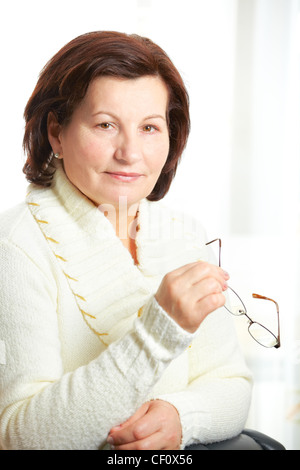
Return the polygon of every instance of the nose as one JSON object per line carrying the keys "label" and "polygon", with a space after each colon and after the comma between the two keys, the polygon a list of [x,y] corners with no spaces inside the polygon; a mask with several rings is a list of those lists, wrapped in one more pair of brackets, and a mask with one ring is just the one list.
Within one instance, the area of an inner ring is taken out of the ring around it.
{"label": "nose", "polygon": [[119,163],[122,163],[127,165],[131,165],[136,162],[140,160],[141,156],[141,144],[135,132],[131,131],[132,132],[126,132],[120,133],[116,142],[116,148],[114,157],[118,160]]}

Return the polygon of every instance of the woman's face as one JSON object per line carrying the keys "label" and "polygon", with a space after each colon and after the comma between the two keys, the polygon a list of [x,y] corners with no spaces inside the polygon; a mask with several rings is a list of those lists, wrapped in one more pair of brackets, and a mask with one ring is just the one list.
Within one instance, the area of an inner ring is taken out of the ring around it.
{"label": "woman's face", "polygon": [[53,126],[49,125],[49,139],[54,152],[58,152],[63,160],[65,171],[69,179],[77,188],[97,205],[112,204],[116,210],[120,203],[120,198],[130,207],[149,195],[154,187],[168,156],[169,148],[169,135],[167,121],[168,91],[163,81],[157,77],[146,76],[136,79],[119,79],[108,77],[97,78],[91,83],[83,100],[73,113],[70,123],[55,133]]}

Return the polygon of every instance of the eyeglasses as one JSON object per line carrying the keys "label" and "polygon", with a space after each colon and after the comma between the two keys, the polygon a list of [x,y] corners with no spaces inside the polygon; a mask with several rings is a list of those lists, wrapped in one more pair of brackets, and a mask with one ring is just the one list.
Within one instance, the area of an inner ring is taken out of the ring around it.
{"label": "eyeglasses", "polygon": [[[232,315],[239,316],[245,315],[249,323],[248,327],[248,331],[252,338],[258,343],[263,346],[267,348],[273,347],[278,348],[280,347],[280,336],[279,313],[279,307],[276,301],[270,298],[256,294],[252,294],[253,299],[260,299],[264,300],[269,301],[275,304],[277,313],[277,336],[274,334],[267,328],[260,323],[251,319],[248,314],[244,303],[236,292],[232,288],[228,286],[229,292],[228,290],[229,295],[224,306]],[[205,244],[208,245],[215,242],[219,242],[219,267],[221,267],[221,239],[215,239]]]}

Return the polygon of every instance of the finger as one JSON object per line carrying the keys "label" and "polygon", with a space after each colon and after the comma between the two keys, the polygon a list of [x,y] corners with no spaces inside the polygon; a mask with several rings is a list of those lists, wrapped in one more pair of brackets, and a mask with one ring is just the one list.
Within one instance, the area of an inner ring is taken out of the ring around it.
{"label": "finger", "polygon": [[[198,262],[186,266],[183,271],[172,272],[167,274],[164,278],[155,296],[158,303],[180,326],[190,332],[194,332],[207,315],[226,303],[224,297],[219,295],[227,288],[226,280],[229,276],[220,268],[205,262]],[[201,303],[195,312],[196,305],[199,301]],[[206,302],[202,302],[202,298],[206,298]],[[180,272],[182,275],[176,275]],[[208,309],[204,308],[208,305]],[[201,286],[202,290],[198,287]],[[213,309],[210,304],[214,307]]]}
{"label": "finger", "polygon": [[117,444],[112,446],[114,450],[167,450],[167,448],[163,445],[164,443],[163,436],[161,432],[155,432],[145,438],[128,443],[124,444],[118,445]]}
{"label": "finger", "polygon": [[225,296],[221,293],[216,293],[205,297],[198,302],[198,306],[199,314],[203,319],[209,314],[220,308],[225,304],[226,300]]}
{"label": "finger", "polygon": [[190,286],[197,284],[201,281],[207,278],[215,278],[222,286],[226,283],[229,278],[228,274],[218,267],[205,262],[196,262],[198,263],[193,263],[185,267],[185,269],[179,273],[177,272],[173,273],[167,278],[167,282],[169,282],[175,286],[176,291],[183,289],[184,290]]}
{"label": "finger", "polygon": [[198,262],[183,274],[182,279],[189,279],[194,284],[198,283],[198,282],[207,278],[214,278],[219,281],[219,283],[223,285],[229,278],[229,276],[223,269],[205,262]]}
{"label": "finger", "polygon": [[[178,322],[183,329],[192,333],[196,331],[199,326],[209,314],[220,308],[226,303],[226,299],[220,288],[220,293],[212,293],[203,295],[199,300],[199,293],[194,299],[186,298],[188,299],[181,298],[177,303],[176,307],[178,311],[183,312],[180,316],[180,322],[178,319]],[[188,315],[183,314],[187,310]],[[175,319],[178,318],[178,313],[177,316]]]}
{"label": "finger", "polygon": [[218,294],[224,292],[228,287],[227,282],[223,280],[216,279],[215,277],[207,277],[191,286],[187,293],[191,299],[195,302],[199,301],[203,298],[212,294]]}
{"label": "finger", "polygon": [[202,297],[213,293],[218,293],[227,289],[227,281],[220,268],[207,264],[200,266],[198,265],[191,266],[191,267],[179,276],[173,277],[168,279],[166,284],[161,285],[157,293],[158,301],[162,302],[169,312],[171,307],[170,303],[175,301],[182,305],[186,302],[183,301],[186,297],[190,305],[191,302],[201,300]]}
{"label": "finger", "polygon": [[149,402],[146,402],[131,416],[125,421],[119,425],[115,426],[110,430],[109,434],[111,434],[117,431],[119,431],[132,424],[136,421],[140,419],[145,413],[147,413],[149,406]]}
{"label": "finger", "polygon": [[176,307],[178,310],[185,311],[192,313],[194,306],[204,298],[213,294],[218,294],[222,293],[225,289],[225,284],[221,284],[214,278],[206,278],[200,281],[185,289],[179,297],[176,302]]}
{"label": "finger", "polygon": [[202,260],[197,260],[197,261],[183,265],[176,269],[168,273],[165,277],[170,279],[171,280],[184,275],[189,275],[193,272],[194,268],[203,272],[204,275],[208,273],[210,269],[212,269],[219,273],[219,274],[227,280],[229,279],[229,277],[228,273],[221,268],[215,265],[214,265]]}
{"label": "finger", "polygon": [[152,413],[150,414],[146,413],[138,419],[134,420],[130,420],[130,423],[126,423],[126,425],[110,433],[108,440],[111,443],[115,446],[131,443],[145,438],[159,430],[159,419]]}

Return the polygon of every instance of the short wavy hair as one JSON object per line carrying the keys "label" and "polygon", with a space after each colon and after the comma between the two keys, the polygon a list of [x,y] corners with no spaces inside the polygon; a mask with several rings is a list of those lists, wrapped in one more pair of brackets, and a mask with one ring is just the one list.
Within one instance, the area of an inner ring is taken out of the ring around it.
{"label": "short wavy hair", "polygon": [[189,102],[188,93],[180,74],[166,53],[157,45],[149,39],[140,36],[110,31],[100,31],[84,34],[74,39],[64,46],[46,65],[41,72],[37,84],[24,110],[25,126],[23,146],[27,159],[23,169],[28,181],[43,186],[50,186],[55,169],[52,163],[52,150],[48,138],[47,122],[49,113],[53,113],[60,125],[65,126],[70,122],[73,113],[86,94],[89,85],[96,77],[107,76],[118,78],[133,79],[145,76],[158,76],[163,80],[167,87],[169,94],[167,117],[170,145],[168,157],[155,186],[146,199],[154,201],[163,198],[168,191],[177,169],[178,163],[186,145],[190,129]]}

